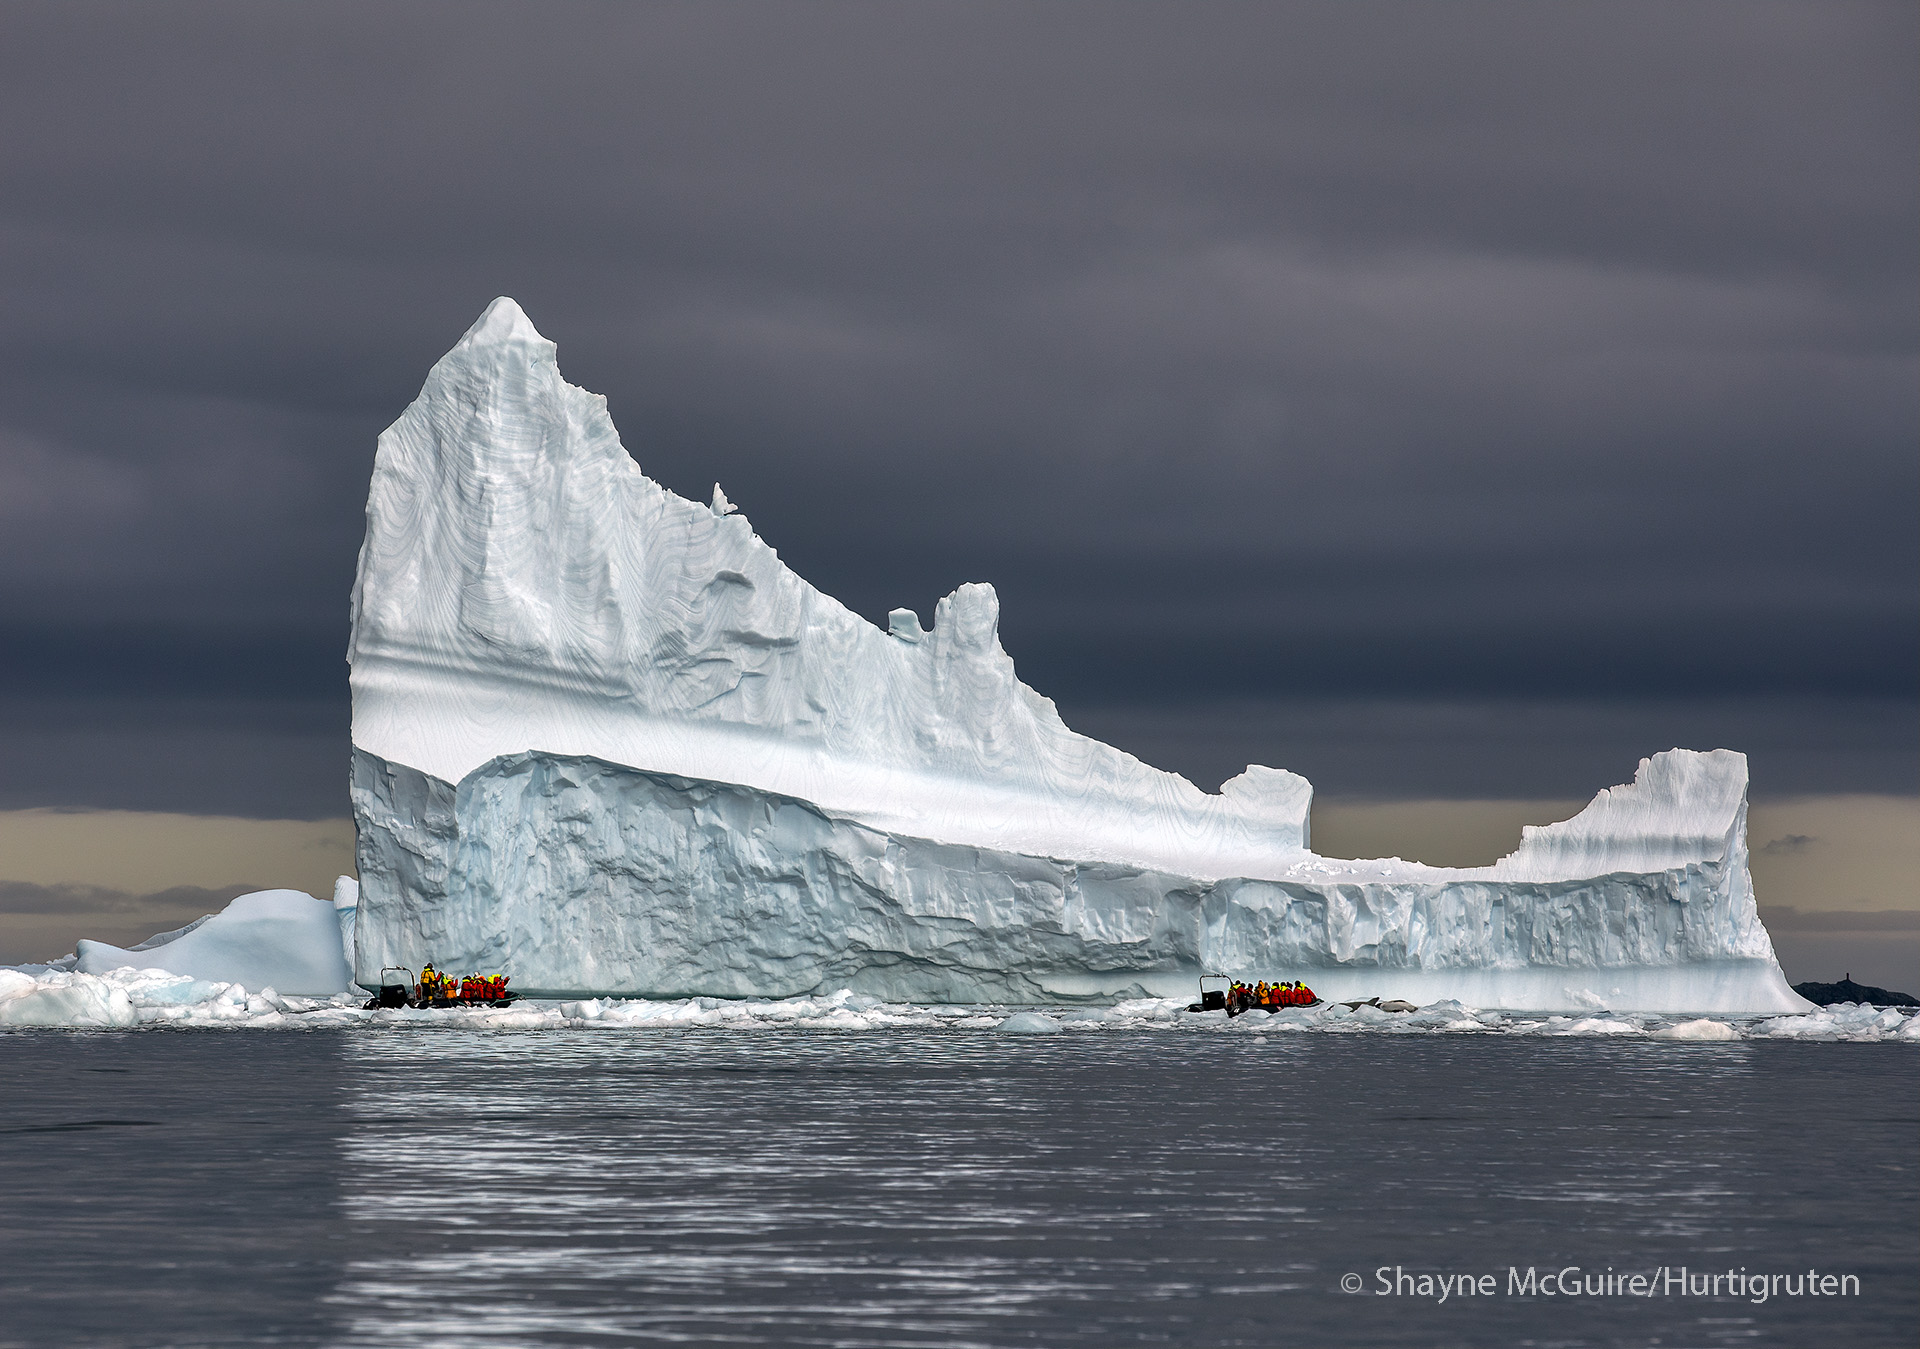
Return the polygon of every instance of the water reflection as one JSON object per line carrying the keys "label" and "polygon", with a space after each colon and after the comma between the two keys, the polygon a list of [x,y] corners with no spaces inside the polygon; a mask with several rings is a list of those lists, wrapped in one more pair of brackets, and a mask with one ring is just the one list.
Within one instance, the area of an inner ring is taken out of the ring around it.
{"label": "water reflection", "polygon": [[[1394,1263],[1429,1269],[1683,1264],[1732,1253],[1744,1264],[1807,1261],[1798,1233],[1812,1201],[1832,1213],[1837,1198],[1786,1185],[1808,1159],[1764,1102],[1828,1046],[1672,1046],[1276,1038],[1271,1045],[1145,1033],[1031,1037],[935,1032],[810,1033],[431,1033],[352,1036],[341,1198],[356,1251],[331,1299],[350,1347],[433,1341],[535,1345],[668,1341],[747,1344],[994,1345],[1138,1341],[1432,1343],[1434,1326],[1382,1300],[1340,1296],[1339,1274]],[[1682,1323],[1712,1343],[1711,1308],[1606,1307],[1583,1319],[1607,1343]],[[1508,1340],[1545,1329],[1528,1302],[1501,1302],[1448,1311],[1453,1335]],[[1796,1308],[1739,1318],[1743,1342],[1794,1344]]]}
{"label": "water reflection", "polygon": [[[1099,1045],[1039,1057],[991,1037],[809,1036],[363,1037],[354,1048],[362,1082],[356,1127],[344,1141],[349,1215],[383,1253],[354,1261],[336,1299],[352,1312],[348,1344],[464,1330],[521,1342],[576,1343],[603,1336],[790,1342],[803,1326],[837,1344],[1006,1342],[997,1328],[1036,1319],[1056,1329],[1071,1310],[1125,1300],[1139,1308],[1191,1299],[1224,1286],[1242,1300],[1294,1288],[1306,1265],[1266,1238],[1305,1211],[1277,1193],[1291,1184],[1284,1141],[1262,1143],[1265,1201],[1249,1212],[1239,1142],[1196,1154],[1189,1133],[1116,1135],[1102,1128],[1103,1105],[1079,1110],[1059,1080],[1113,1076]],[[1168,1255],[1167,1244],[1203,1239],[1213,1247],[1205,1263]]]}

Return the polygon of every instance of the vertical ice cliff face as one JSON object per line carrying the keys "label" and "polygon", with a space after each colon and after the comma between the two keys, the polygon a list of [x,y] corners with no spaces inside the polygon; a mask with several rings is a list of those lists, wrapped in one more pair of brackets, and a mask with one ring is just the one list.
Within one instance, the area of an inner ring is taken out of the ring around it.
{"label": "vertical ice cliff face", "polygon": [[965,585],[937,603],[929,629],[904,608],[878,629],[790,573],[716,484],[711,503],[688,502],[647,479],[621,446],[602,400],[562,381],[552,345],[504,298],[434,367],[419,398],[379,440],[353,607],[354,792],[360,877],[354,969],[365,983],[386,963],[502,967],[526,989],[559,993],[782,995],[844,985],[895,997],[1023,1000],[1185,990],[1201,970],[1310,979],[1323,993],[1458,998],[1490,1006],[1752,1011],[1797,1010],[1755,911],[1745,852],[1746,760],[1728,751],[1662,753],[1566,823],[1528,830],[1518,851],[1489,868],[1447,870],[1392,859],[1347,863],[1307,852],[1310,786],[1294,773],[1254,766],[1213,794],[1067,729],[1050,702],[1020,683],[998,637],[999,600],[989,585]]}
{"label": "vertical ice cliff face", "polygon": [[1489,868],[1450,871],[1391,861],[1358,863],[1305,858],[1283,878],[1206,880],[1128,864],[1020,854],[887,833],[796,800],[733,784],[651,773],[586,757],[530,753],[499,757],[453,786],[356,750],[354,789],[364,896],[356,969],[370,982],[382,965],[436,962],[508,970],[531,992],[777,997],[847,987],[893,999],[1031,1002],[1153,994],[1188,996],[1200,971],[1306,978],[1323,996],[1455,999],[1486,1007],[1744,1012],[1796,1010],[1732,858],[1697,859],[1663,870],[1503,881]]}
{"label": "vertical ice cliff face", "polygon": [[564,382],[549,343],[511,300],[498,299],[431,373],[419,398],[379,440],[353,607],[354,744],[452,783],[497,755],[537,749],[763,788],[890,829],[1032,853],[1061,852],[1222,874],[1269,869],[1304,846],[1310,786],[1294,774],[1255,768],[1216,796],[1064,727],[1051,702],[1020,683],[998,637],[999,601],[991,585],[963,585],[936,605],[931,631],[901,613],[884,632],[794,576],[717,489],[711,506],[683,500],[646,477],[621,446],[602,399]]}

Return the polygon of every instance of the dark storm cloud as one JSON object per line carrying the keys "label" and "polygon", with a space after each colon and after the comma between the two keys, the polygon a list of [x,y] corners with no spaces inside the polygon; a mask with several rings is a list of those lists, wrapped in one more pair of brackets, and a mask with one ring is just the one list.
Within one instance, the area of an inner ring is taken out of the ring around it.
{"label": "dark storm cloud", "polygon": [[[1721,705],[1795,707],[1846,741],[1861,709],[1879,709],[1884,759],[1855,785],[1910,789],[1916,599],[1915,11],[1907,5],[694,6],[128,6],[13,5],[0,55],[0,573],[0,697],[149,707],[148,745],[229,697],[280,709],[289,745],[339,713],[346,603],[374,437],[493,294],[519,297],[578,383],[607,395],[630,450],[656,479],[703,498],[716,477],[800,574],[873,618],[982,578],[1002,591],[1006,646],[1075,724],[1160,725],[1196,709],[1370,698],[1493,707],[1574,699],[1701,707],[1677,738],[1703,739]],[[40,775],[97,776],[22,711],[7,724]]]}

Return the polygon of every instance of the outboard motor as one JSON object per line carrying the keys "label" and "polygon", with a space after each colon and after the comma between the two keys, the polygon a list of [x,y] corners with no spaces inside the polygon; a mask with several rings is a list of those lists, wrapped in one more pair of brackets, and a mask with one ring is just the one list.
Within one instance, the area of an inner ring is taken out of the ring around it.
{"label": "outboard motor", "polygon": [[381,983],[375,995],[366,1005],[369,1009],[406,1007],[413,1001],[414,991],[412,972],[404,967],[385,967],[381,973]]}
{"label": "outboard motor", "polygon": [[1208,989],[1207,984],[1208,980],[1215,980],[1224,985],[1227,981],[1225,976],[1217,975],[1205,975],[1199,980],[1200,1000],[1187,1008],[1191,1012],[1226,1010],[1227,989],[1223,987]]}

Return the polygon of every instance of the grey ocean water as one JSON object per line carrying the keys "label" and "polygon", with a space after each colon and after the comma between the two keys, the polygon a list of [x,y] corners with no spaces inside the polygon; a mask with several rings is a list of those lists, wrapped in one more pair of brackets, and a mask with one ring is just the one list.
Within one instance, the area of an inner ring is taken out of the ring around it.
{"label": "grey ocean water", "polygon": [[[364,1030],[0,1034],[0,1346],[905,1345],[1906,1345],[1920,1339],[1920,1058],[1906,1045],[1551,1041],[1483,1037],[1235,1036],[1122,1031],[1034,1037],[963,1031],[517,1032]],[[1571,1265],[1590,1274],[1674,1271],[1856,1275],[1857,1297],[1507,1295],[1508,1268],[1553,1273]],[[1378,1295],[1381,1268],[1498,1276],[1495,1296]]]}

